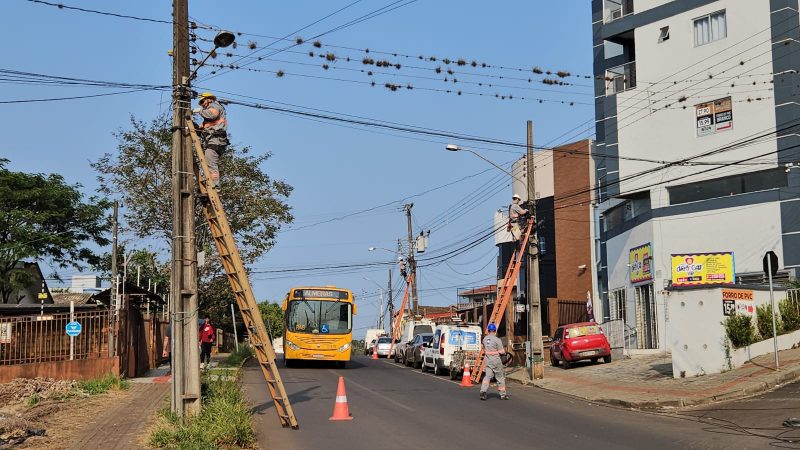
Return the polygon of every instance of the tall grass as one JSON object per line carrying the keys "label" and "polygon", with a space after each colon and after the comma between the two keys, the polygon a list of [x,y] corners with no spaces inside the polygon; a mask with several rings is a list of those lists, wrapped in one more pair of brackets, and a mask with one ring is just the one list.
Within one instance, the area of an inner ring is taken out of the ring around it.
{"label": "tall grass", "polygon": [[168,409],[161,411],[161,422],[150,437],[150,445],[158,448],[181,449],[252,448],[255,444],[255,440],[249,408],[244,400],[238,381],[204,378],[202,382],[203,406],[200,415],[187,420],[184,424]]}
{"label": "tall grass", "polygon": [[239,349],[231,353],[229,357],[223,362],[218,367],[240,367],[246,359],[251,358],[254,354],[253,349],[250,345],[244,344],[240,344]]}
{"label": "tall grass", "polygon": [[105,376],[100,378],[81,381],[78,382],[78,389],[83,392],[90,395],[95,395],[104,393],[112,389],[117,390],[126,390],[129,388],[130,384],[128,380],[112,374],[108,374]]}

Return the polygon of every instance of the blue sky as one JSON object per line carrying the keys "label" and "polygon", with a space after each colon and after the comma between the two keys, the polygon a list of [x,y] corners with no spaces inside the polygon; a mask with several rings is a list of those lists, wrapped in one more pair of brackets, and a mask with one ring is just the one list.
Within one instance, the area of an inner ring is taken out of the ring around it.
{"label": "blue sky", "polygon": [[[431,228],[429,255],[490,226],[493,211],[507,203],[511,192],[496,170],[471,154],[445,152],[445,139],[369,132],[232,105],[228,109],[231,136],[236,143],[274,154],[263,169],[295,187],[290,200],[297,222],[279,234],[277,246],[253,266],[255,272],[300,266],[387,261],[394,257],[386,251],[367,252],[369,246],[395,248],[397,239],[406,236],[406,221],[399,202],[361,215],[314,225],[364,209],[398,200],[473,174],[480,174],[414,199],[415,232]],[[567,80],[579,86],[545,86],[534,73],[498,69],[471,69],[471,73],[506,77],[502,79],[463,74],[460,85],[412,77],[440,77],[446,75],[404,66],[434,67],[447,65],[383,55],[404,65],[394,76],[374,76],[377,86],[296,75],[368,81],[366,74],[344,70],[365,68],[361,64],[338,61],[326,72],[320,59],[297,53],[285,52],[247,66],[255,69],[287,72],[283,78],[264,72],[233,71],[199,84],[204,88],[377,119],[524,143],[526,120],[534,120],[534,143],[544,145],[564,142],[563,132],[585,124],[567,137],[584,138],[593,134],[592,81],[571,76]],[[487,2],[476,1],[440,2],[422,0],[319,38],[323,44],[402,54],[462,58],[498,66],[563,70],[576,74],[591,74],[590,4],[586,1],[537,2],[525,1]],[[2,68],[63,76],[148,84],[171,84],[171,26],[64,10],[20,0],[4,1],[6,35],[16,37],[6,49]],[[116,147],[112,132],[126,125],[131,114],[146,120],[169,108],[169,93],[145,92],[72,101],[0,105],[6,131],[2,153],[13,170],[62,174],[69,182],[81,182],[88,196],[96,189],[95,174],[88,164]],[[199,21],[235,31],[281,37],[347,5],[351,1],[319,2],[300,0],[288,3],[190,1],[190,16]],[[420,269],[420,303],[428,306],[456,303],[456,286],[483,285],[496,273],[492,239],[435,267]],[[356,273],[300,275],[254,273],[252,279],[257,299],[278,300],[292,286],[303,284],[333,284],[355,290],[361,304],[355,328],[363,329],[377,319],[377,287],[365,277],[385,286],[388,269],[370,268]],[[71,0],[67,5],[159,19],[170,20],[170,2],[115,2]],[[0,101],[104,93],[114,89],[0,84]],[[297,35],[308,38],[387,4],[392,0],[365,0]],[[478,151],[499,164],[511,162],[523,152],[497,147]],[[494,99],[494,92],[578,103],[574,104]],[[323,46],[325,50],[360,61],[365,52]],[[427,91],[423,87],[480,92],[487,96],[459,95]],[[503,84],[544,91],[467,85],[464,81]],[[239,35],[239,44],[255,41],[260,46],[273,42],[269,38]],[[387,81],[416,87],[393,92],[381,86]],[[475,198],[466,207],[457,203],[469,196]],[[534,83],[508,79],[533,76]],[[293,51],[315,51],[306,44]],[[448,220],[431,221],[443,212]],[[248,50],[242,45],[233,52],[244,54]]]}

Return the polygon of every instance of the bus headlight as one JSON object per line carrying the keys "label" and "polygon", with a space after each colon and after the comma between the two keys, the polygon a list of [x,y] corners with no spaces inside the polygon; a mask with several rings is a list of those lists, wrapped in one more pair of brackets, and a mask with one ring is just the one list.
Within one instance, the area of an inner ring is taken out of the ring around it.
{"label": "bus headlight", "polygon": [[295,350],[295,351],[300,349],[300,347],[291,341],[290,340],[286,340],[286,344],[290,349]]}
{"label": "bus headlight", "polygon": [[338,349],[339,352],[343,352],[349,349],[350,347],[350,343],[346,343]]}

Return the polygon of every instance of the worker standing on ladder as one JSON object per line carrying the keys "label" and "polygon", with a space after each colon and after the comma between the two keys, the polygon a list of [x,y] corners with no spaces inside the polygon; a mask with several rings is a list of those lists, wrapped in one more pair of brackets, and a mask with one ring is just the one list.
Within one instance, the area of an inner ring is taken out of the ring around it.
{"label": "worker standing on ladder", "polygon": [[520,205],[521,197],[517,194],[512,195],[512,202],[509,206],[509,217],[508,230],[512,235],[513,241],[519,241],[521,234],[521,230],[520,223],[523,217],[529,213],[529,211]]}
{"label": "worker standing on ladder", "polygon": [[209,183],[209,187],[216,187],[220,178],[219,165],[219,158],[224,152],[229,144],[227,134],[227,122],[225,109],[221,104],[217,102],[215,95],[209,92],[205,92],[199,95],[199,107],[192,110],[193,114],[199,115],[203,118],[203,122],[200,126],[200,135],[207,163],[211,172]]}
{"label": "worker standing on ladder", "polygon": [[509,400],[506,389],[503,364],[501,357],[505,352],[502,342],[496,335],[497,326],[493,323],[490,323],[487,328],[487,334],[482,341],[485,357],[485,362],[484,377],[481,384],[480,391],[480,400],[487,400],[487,393],[491,379],[494,377],[496,379],[501,400]]}

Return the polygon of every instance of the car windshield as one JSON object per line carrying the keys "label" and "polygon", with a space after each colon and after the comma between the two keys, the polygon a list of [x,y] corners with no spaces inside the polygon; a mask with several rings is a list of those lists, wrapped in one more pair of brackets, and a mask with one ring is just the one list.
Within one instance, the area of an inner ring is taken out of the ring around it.
{"label": "car windshield", "polygon": [[378,344],[382,344],[389,343],[391,342],[391,338],[385,337],[387,338],[379,338],[377,342]]}
{"label": "car windshield", "polygon": [[424,343],[428,343],[432,342],[433,338],[433,336],[431,335],[424,335],[426,336],[422,336],[422,342]]}
{"label": "car windshield", "polygon": [[429,325],[417,325],[414,327],[413,334],[415,336],[424,333],[432,333],[432,327]]}
{"label": "car windshield", "polygon": [[288,306],[286,316],[287,330],[291,332],[319,334],[344,334],[350,332],[352,325],[351,304],[342,302],[309,300],[291,301]]}
{"label": "car windshield", "polygon": [[598,325],[589,325],[587,326],[576,327],[568,329],[568,334],[569,338],[573,338],[593,335],[602,334]]}

